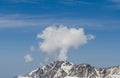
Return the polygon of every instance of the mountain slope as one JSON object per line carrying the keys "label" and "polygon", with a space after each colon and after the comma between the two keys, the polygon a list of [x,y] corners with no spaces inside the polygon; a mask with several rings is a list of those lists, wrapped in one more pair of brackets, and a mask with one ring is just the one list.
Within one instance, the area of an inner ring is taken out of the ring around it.
{"label": "mountain slope", "polygon": [[41,67],[40,67],[37,69],[30,72],[24,76],[18,76],[18,78],[79,78],[83,77],[92,78],[99,78],[97,77],[102,78],[120,78],[120,66],[116,66],[107,68],[96,68],[88,64],[78,64],[78,65],[67,62],[61,61],[56,61],[53,63],[51,63],[45,66]]}

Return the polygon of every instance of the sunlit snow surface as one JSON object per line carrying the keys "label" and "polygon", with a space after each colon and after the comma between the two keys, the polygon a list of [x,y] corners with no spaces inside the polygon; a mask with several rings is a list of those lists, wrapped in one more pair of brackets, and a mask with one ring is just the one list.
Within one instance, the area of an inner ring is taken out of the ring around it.
{"label": "sunlit snow surface", "polygon": [[33,77],[28,77],[18,76],[18,78],[31,78]]}
{"label": "sunlit snow surface", "polygon": [[71,65],[66,65],[66,63],[64,63],[61,65],[61,69],[62,69],[68,74],[72,67],[73,67],[72,63]]}
{"label": "sunlit snow surface", "polygon": [[67,76],[65,77],[63,78],[78,78],[80,77],[76,77]]}
{"label": "sunlit snow surface", "polygon": [[[76,77],[67,76],[65,77],[63,78],[78,78],[80,77]],[[18,78],[30,78],[32,77],[28,77],[18,76]]]}

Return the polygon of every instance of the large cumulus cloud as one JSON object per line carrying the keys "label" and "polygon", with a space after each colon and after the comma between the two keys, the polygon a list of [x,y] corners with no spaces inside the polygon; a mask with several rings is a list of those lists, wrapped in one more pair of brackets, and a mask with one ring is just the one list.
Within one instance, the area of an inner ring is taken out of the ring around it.
{"label": "large cumulus cloud", "polygon": [[65,26],[61,26],[57,27],[53,26],[49,26],[51,27],[48,27],[40,33],[37,35],[37,39],[38,38],[43,40],[39,43],[39,47],[41,51],[46,53],[48,55],[52,55],[57,54],[58,56],[57,55],[57,60],[66,60],[68,58],[67,55],[68,49],[71,48],[76,49],[81,46],[87,43],[89,39],[90,40],[95,38],[94,36],[90,34],[86,35],[84,32],[84,29],[82,28],[69,28]]}

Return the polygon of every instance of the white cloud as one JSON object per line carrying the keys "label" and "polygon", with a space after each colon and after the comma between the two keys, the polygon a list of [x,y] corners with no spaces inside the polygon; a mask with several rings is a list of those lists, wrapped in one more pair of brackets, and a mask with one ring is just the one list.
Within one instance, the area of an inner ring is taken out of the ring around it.
{"label": "white cloud", "polygon": [[26,63],[30,62],[34,59],[31,57],[32,56],[28,54],[24,56],[24,59]]}
{"label": "white cloud", "polygon": [[30,51],[33,52],[35,51],[35,49],[33,45],[30,46]]}
{"label": "white cloud", "polygon": [[75,29],[77,28],[70,28],[63,26],[57,27],[53,26],[49,26],[51,27],[48,27],[41,33],[37,35],[37,38],[42,39],[43,39],[43,42],[40,42],[39,45],[40,50],[44,52],[48,55],[52,55],[52,56],[56,54],[58,54],[58,55],[57,59],[60,60],[66,60],[68,58],[67,55],[68,49],[71,48],[75,49],[78,48],[78,47],[83,45],[87,43],[87,41],[95,38],[94,36],[90,34],[91,35],[85,35],[84,30],[83,28]]}

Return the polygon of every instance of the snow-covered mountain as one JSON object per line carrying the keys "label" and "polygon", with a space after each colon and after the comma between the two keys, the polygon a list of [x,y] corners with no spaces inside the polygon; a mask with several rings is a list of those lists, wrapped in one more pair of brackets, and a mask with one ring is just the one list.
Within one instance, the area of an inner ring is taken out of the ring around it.
{"label": "snow-covered mountain", "polygon": [[78,64],[73,64],[69,62],[60,61],[56,61],[54,62],[49,64],[45,66],[40,67],[35,70],[34,70],[23,76],[19,76],[16,78],[120,78],[120,66],[116,66],[107,68],[97,68],[92,66],[88,64],[80,64],[76,65]]}

